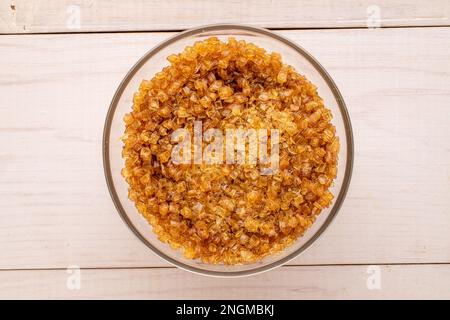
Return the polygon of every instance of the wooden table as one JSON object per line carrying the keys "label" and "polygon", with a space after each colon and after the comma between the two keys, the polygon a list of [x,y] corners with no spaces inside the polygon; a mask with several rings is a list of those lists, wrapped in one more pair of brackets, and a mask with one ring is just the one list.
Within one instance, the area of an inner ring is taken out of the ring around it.
{"label": "wooden table", "polygon": [[[425,1],[292,1],[199,1],[105,1],[38,1],[0,0],[0,7],[0,146],[0,298],[276,298],[450,298],[450,4],[447,0]],[[101,152],[103,124],[108,106],[120,81],[135,61],[156,44],[180,30],[199,25],[221,22],[244,23],[271,28],[304,47],[320,61],[336,81],[346,101],[353,124],[356,151],[353,178],[347,198],[335,222],[315,245],[288,265],[260,275],[236,279],[210,278],[192,274],[172,267],[151,252],[126,227],[115,210],[107,190],[103,173]]]}

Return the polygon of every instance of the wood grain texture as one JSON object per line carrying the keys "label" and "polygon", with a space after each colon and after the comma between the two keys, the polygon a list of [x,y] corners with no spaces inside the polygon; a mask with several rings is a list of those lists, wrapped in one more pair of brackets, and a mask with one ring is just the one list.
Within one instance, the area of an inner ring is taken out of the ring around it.
{"label": "wood grain texture", "polygon": [[[2,167],[0,178],[0,268],[64,268],[72,264],[82,267],[136,267],[167,266],[128,231],[113,206],[104,181],[101,156],[101,137],[105,115],[115,89],[132,64],[150,48],[170,35],[166,33],[94,34],[0,36],[0,93],[3,102],[0,106],[0,159]],[[335,222],[315,245],[292,263],[297,264],[410,263],[450,263],[450,198],[448,194],[450,187],[450,107],[450,28],[415,28],[409,29],[284,31],[280,32],[309,50],[325,67],[336,81],[347,103],[354,128],[356,156],[353,179],[348,196]]]}
{"label": "wood grain texture", "polygon": [[341,1],[325,0],[320,1],[294,0],[270,0],[224,1],[214,0],[156,1],[131,0],[127,1],[115,0],[84,0],[80,1],[60,0],[31,1],[27,0],[0,0],[0,33],[86,32],[107,31],[129,31],[180,30],[200,25],[216,23],[242,23],[271,28],[323,28],[366,27],[379,20],[382,27],[403,26],[437,26],[450,24],[450,3],[445,0],[417,1],[413,0],[345,0]]}
{"label": "wood grain texture", "polygon": [[[65,270],[5,271],[0,271],[0,299],[31,299],[35,298],[64,299],[96,298],[107,299],[247,299],[306,299],[450,299],[450,265],[415,265],[413,266],[382,266],[378,267],[358,266],[327,266],[283,267],[273,271],[250,277],[230,279],[212,278],[190,274],[175,268],[80,270],[80,290],[69,290],[67,286],[68,278],[73,276]],[[380,275],[380,290],[373,286],[374,271]],[[74,282],[69,279],[69,288],[74,288]]]}

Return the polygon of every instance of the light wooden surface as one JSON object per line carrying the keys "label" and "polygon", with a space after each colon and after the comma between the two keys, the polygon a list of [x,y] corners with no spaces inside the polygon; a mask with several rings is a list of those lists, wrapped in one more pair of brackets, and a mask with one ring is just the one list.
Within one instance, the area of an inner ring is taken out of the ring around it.
{"label": "light wooden surface", "polygon": [[450,297],[450,268],[445,265],[424,265],[380,266],[381,287],[367,286],[371,266],[352,265],[331,267],[315,266],[282,267],[273,271],[250,277],[229,279],[204,277],[191,274],[175,268],[81,270],[79,286],[71,285],[67,286],[68,273],[64,270],[5,271],[0,273],[0,298],[59,298],[82,299],[88,297],[99,297],[103,299],[261,299],[333,299],[337,298],[348,299],[356,298],[375,299],[422,299],[440,299]]}
{"label": "light wooden surface", "polygon": [[[4,21],[0,26],[0,33],[25,33],[123,31],[180,30],[200,25],[216,23],[242,23],[271,28],[330,28],[367,27],[367,20],[372,21],[379,16],[383,27],[402,26],[433,26],[450,25],[450,2],[446,0],[431,0],[427,1],[409,0],[343,0],[339,1],[329,0],[316,1],[300,0],[192,0],[184,1],[168,0],[164,1],[154,0],[147,1],[143,0],[86,0],[82,1],[64,0],[0,0],[0,19]],[[76,17],[80,17],[81,24],[73,23]]]}
{"label": "light wooden surface", "polygon": [[[355,135],[355,167],[349,194],[335,222],[315,245],[288,266],[259,276],[228,281],[201,277],[173,268],[153,254],[130,233],[115,211],[104,181],[101,157],[101,137],[105,115],[115,89],[132,64],[149,49],[172,34],[167,32],[28,35],[0,35],[0,95],[0,159],[2,166],[0,180],[0,297],[51,297],[214,298],[433,298],[450,298],[450,147],[450,27],[411,28],[363,29],[281,30],[277,32],[300,44],[320,61],[336,81],[347,103]],[[96,17],[98,24],[85,24],[83,31],[175,29],[207,22],[198,15],[150,24],[129,23],[135,13],[124,13],[118,20],[102,10]],[[249,16],[248,23],[272,27],[339,27],[336,16],[349,18],[356,13],[348,0],[338,9],[332,7],[327,11],[330,24],[318,18],[328,1],[312,6],[311,16],[319,25],[308,25],[301,15],[297,22],[280,12],[288,5],[281,5],[274,18],[278,25]],[[400,20],[427,26],[419,17],[448,17],[448,1],[436,1],[435,5],[413,6],[405,2],[393,1],[384,11],[396,13]],[[34,22],[27,25],[25,32],[65,32],[56,18],[61,10],[56,2],[29,1],[25,6],[33,5],[40,9],[31,14]],[[367,266],[380,263],[383,286],[381,290],[369,290],[365,283]],[[82,267],[82,288],[78,291],[68,290],[65,286],[68,265]],[[19,32],[5,29],[10,26],[2,6],[0,32]],[[269,2],[259,6],[248,3],[253,8],[267,13]],[[107,5],[102,1],[90,1],[92,9]],[[355,1],[352,5],[365,11],[365,1]],[[169,1],[159,18],[174,8]],[[185,1],[183,6],[198,6],[197,1]],[[16,1],[16,12],[20,13],[20,1]],[[228,13],[239,21],[239,14]],[[215,290],[223,286],[228,290]]]}

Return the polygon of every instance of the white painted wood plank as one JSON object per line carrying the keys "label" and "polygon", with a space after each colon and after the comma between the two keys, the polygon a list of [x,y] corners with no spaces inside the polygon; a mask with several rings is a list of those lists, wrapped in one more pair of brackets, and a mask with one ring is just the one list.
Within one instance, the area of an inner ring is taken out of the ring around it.
{"label": "white painted wood plank", "polygon": [[[129,232],[115,211],[104,181],[101,154],[101,136],[107,108],[117,86],[132,64],[152,46],[169,36],[165,33],[101,34],[0,36],[0,93],[2,97],[0,124],[0,158],[2,169],[0,180],[0,269],[64,267],[74,264],[84,267],[119,267],[168,265],[154,255]],[[450,136],[450,59],[450,29],[444,28],[408,29],[292,31],[281,33],[303,46],[319,59],[335,79],[346,100],[354,126],[356,155],[353,179],[347,199],[336,220],[316,245],[292,263],[297,264],[326,264],[428,262],[450,262],[450,196],[450,150],[448,143]]]}
{"label": "white painted wood plank", "polygon": [[200,25],[216,23],[243,23],[272,28],[327,28],[360,27],[381,23],[381,26],[425,26],[450,25],[450,3],[445,0],[418,1],[410,0],[345,0],[341,1],[325,0],[318,1],[296,0],[243,0],[224,1],[216,0],[187,0],[183,1],[169,0],[153,0],[149,1],[137,0],[122,1],[118,0],[86,0],[82,1],[60,0],[1,0],[0,5],[0,33],[29,33],[95,31],[180,30]]}
{"label": "white painted wood plank", "polygon": [[[320,266],[284,267],[262,274],[250,277],[229,279],[204,277],[173,268],[80,270],[80,282],[74,278],[75,273],[69,274],[66,270],[0,271],[0,299],[61,299],[80,299],[84,298],[95,299],[232,299],[407,299],[450,299],[450,265],[401,265],[399,266]],[[74,289],[79,282],[80,290]]]}

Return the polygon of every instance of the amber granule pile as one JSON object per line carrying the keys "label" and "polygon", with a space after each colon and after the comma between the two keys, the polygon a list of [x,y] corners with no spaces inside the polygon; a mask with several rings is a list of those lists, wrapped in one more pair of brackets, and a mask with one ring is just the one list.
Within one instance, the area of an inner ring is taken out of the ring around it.
{"label": "amber granule pile", "polygon": [[[150,80],[144,80],[135,94],[132,111],[124,117],[125,127],[123,154],[125,162],[122,174],[129,185],[129,197],[152,226],[160,240],[183,252],[187,258],[199,259],[206,263],[236,264],[254,262],[268,255],[281,251],[303,235],[323,209],[331,204],[333,196],[329,190],[337,173],[339,141],[331,122],[332,114],[325,106],[314,85],[288,65],[284,65],[279,54],[269,53],[253,44],[231,38],[226,43],[213,37],[185,48],[183,52],[167,57],[170,64]],[[202,121],[204,131],[210,128],[224,129],[237,128],[279,129],[279,171],[272,175],[260,175],[262,164],[174,164],[170,155],[174,144],[170,134],[181,127],[192,131],[194,121]]]}

